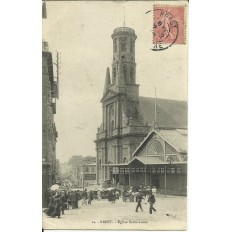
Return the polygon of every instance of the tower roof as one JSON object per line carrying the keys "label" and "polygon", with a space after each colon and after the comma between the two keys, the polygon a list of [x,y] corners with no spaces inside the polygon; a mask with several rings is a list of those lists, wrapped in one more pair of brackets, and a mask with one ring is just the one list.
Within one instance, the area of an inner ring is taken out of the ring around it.
{"label": "tower roof", "polygon": [[136,40],[137,37],[135,33],[134,29],[127,27],[117,27],[119,28],[115,28],[111,37],[113,38],[114,36],[121,35],[133,35],[135,38]]}

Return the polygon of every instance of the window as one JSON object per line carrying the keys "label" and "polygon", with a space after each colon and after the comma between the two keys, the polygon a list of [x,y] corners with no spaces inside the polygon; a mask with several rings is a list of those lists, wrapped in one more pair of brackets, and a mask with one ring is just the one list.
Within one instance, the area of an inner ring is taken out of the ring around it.
{"label": "window", "polygon": [[123,66],[123,73],[125,80],[127,76],[127,67],[125,66]]}
{"label": "window", "polygon": [[114,53],[118,52],[117,51],[117,42],[115,38],[114,43]]}
{"label": "window", "polygon": [[116,67],[113,67],[113,76],[112,80],[113,78],[112,82],[115,83],[116,79]]}
{"label": "window", "polygon": [[111,135],[113,135],[114,123],[114,121],[112,121],[111,124]]}
{"label": "window", "polygon": [[132,39],[130,42],[130,52],[133,52],[134,48],[134,41]]}
{"label": "window", "polygon": [[122,52],[125,51],[126,51],[126,47],[127,39],[126,37],[123,37],[119,39],[120,43],[120,47]]}
{"label": "window", "polygon": [[171,168],[171,174],[175,174],[175,168]]}
{"label": "window", "polygon": [[134,71],[132,67],[130,70],[130,81],[133,82],[134,76]]}
{"label": "window", "polygon": [[159,155],[163,154],[164,152],[162,144],[160,143],[161,142],[155,139],[154,139],[150,141],[148,145],[148,156]]}
{"label": "window", "polygon": [[102,162],[100,158],[99,163],[99,170],[101,170],[101,168]]}
{"label": "window", "polygon": [[125,157],[124,156],[123,163],[127,163],[127,158]]}

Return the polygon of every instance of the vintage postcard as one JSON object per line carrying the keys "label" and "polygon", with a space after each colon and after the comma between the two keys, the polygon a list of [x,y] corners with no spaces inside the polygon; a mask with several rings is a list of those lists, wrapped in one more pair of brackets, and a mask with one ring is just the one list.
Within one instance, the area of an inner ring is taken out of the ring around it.
{"label": "vintage postcard", "polygon": [[43,20],[42,61],[42,109],[43,113],[42,176],[42,199],[43,229],[139,230],[187,230],[187,205],[188,127],[187,123],[188,101],[187,95],[188,65],[188,1],[179,1],[42,1]]}

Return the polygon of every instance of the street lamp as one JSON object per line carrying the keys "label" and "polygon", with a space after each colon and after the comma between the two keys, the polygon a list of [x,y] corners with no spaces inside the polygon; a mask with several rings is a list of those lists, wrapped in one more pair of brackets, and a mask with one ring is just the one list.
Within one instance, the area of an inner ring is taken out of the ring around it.
{"label": "street lamp", "polygon": [[[165,178],[164,182],[165,192],[165,199],[166,197],[166,189],[167,185],[166,187],[167,183],[166,184],[167,181],[167,176],[166,178],[167,174],[166,166],[167,166],[165,163]],[[170,156],[168,156],[166,162],[167,160],[168,164],[170,164],[171,165],[173,161],[172,157]]]}

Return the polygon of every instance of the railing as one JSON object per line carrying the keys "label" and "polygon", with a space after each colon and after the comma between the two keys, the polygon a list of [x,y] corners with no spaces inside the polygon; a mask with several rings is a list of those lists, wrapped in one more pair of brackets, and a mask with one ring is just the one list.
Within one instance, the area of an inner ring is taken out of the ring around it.
{"label": "railing", "polygon": [[127,32],[134,33],[136,32],[132,29],[127,27],[120,27],[115,29],[114,29],[113,33],[122,32]]}

